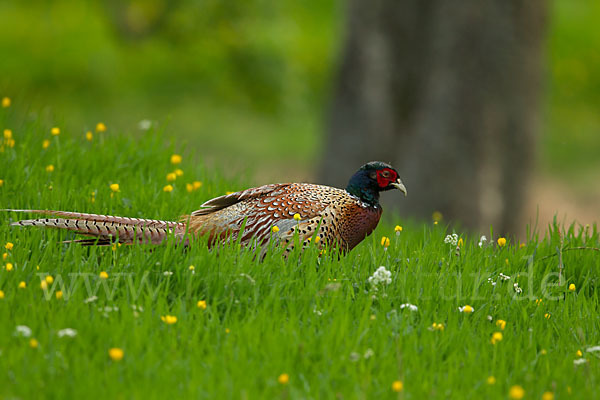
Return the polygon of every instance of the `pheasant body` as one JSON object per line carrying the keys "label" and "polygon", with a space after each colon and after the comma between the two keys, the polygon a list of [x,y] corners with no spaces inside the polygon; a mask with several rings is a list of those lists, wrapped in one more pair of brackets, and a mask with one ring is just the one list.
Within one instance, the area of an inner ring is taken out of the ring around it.
{"label": "pheasant body", "polygon": [[365,164],[352,178],[346,190],[320,185],[301,183],[272,184],[245,190],[212,199],[203,204],[200,209],[184,217],[178,222],[120,217],[71,212],[31,210],[17,210],[56,216],[61,218],[34,219],[19,221],[12,224],[23,226],[43,226],[61,228],[98,238],[78,241],[87,244],[107,244],[115,240],[124,243],[145,243],[160,244],[171,235],[186,244],[195,237],[208,235],[208,243],[210,247],[228,240],[240,240],[240,244],[262,246],[271,241],[279,242],[288,251],[294,247],[296,234],[301,244],[306,245],[314,237],[319,246],[328,245],[344,251],[351,250],[375,229],[383,212],[378,200],[380,191],[397,188],[406,194],[406,190],[392,166],[379,162]]}
{"label": "pheasant body", "polygon": [[[375,228],[380,218],[382,210],[380,206],[370,206],[344,190],[321,185],[292,183],[268,185],[216,198],[203,204],[203,208],[191,214],[188,225],[190,232],[202,235],[209,234],[209,243],[223,240],[229,234],[234,241],[242,233],[241,243],[247,245],[254,239],[259,244],[264,244],[272,238],[285,243],[291,243],[294,235],[298,234],[300,241],[305,242],[314,236],[331,246],[336,246],[345,250],[350,250]],[[245,223],[243,234],[239,229]],[[300,216],[299,220],[293,219],[296,214]],[[276,225],[277,232],[272,231]]]}

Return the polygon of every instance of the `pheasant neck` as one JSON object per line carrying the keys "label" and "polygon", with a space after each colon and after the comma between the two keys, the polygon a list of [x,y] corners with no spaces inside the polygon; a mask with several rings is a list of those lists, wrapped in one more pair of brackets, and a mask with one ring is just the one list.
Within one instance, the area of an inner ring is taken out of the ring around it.
{"label": "pheasant neck", "polygon": [[353,195],[357,197],[362,201],[370,205],[370,206],[377,207],[379,204],[379,190],[364,182],[360,179],[354,179],[359,177],[354,176],[350,181],[347,187],[346,186],[346,191]]}

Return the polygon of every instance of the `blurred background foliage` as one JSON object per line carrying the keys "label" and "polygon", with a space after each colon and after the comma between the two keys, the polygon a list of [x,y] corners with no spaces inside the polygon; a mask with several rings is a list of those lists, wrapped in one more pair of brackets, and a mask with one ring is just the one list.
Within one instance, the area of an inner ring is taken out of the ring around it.
{"label": "blurred background foliage", "polygon": [[[237,174],[252,165],[250,173],[256,183],[312,178],[319,158],[330,91],[344,33],[345,2],[341,0],[270,1],[260,0],[235,1],[231,0],[110,0],[104,1],[36,0],[29,1],[5,0],[0,3],[0,95],[12,98],[14,108],[40,115],[49,126],[59,124],[72,134],[83,134],[101,120],[111,129],[139,134],[138,121],[150,120],[163,126],[176,141],[185,143],[188,155],[222,167],[226,174]],[[552,4],[546,52],[547,56],[544,120],[540,134],[538,173],[585,195],[598,190],[600,163],[600,31],[600,2],[593,0],[555,0]]]}

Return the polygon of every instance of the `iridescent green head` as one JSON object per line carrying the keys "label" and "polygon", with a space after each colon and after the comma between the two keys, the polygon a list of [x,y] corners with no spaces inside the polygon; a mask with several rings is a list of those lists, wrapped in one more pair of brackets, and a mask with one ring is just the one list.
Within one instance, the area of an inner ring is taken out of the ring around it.
{"label": "iridescent green head", "polygon": [[379,192],[393,189],[397,189],[401,191],[406,195],[407,193],[406,189],[399,177],[398,172],[389,164],[379,161],[372,161],[362,166],[351,178],[346,189],[350,193],[358,197],[363,201],[371,205],[377,205],[379,200]]}

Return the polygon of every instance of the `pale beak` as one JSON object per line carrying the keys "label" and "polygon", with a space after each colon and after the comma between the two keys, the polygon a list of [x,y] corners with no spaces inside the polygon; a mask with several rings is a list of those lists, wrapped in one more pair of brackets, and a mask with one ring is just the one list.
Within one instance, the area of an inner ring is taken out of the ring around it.
{"label": "pale beak", "polygon": [[396,182],[390,184],[390,186],[391,186],[399,190],[404,193],[405,196],[407,196],[407,192],[406,188],[400,179],[398,178]]}

